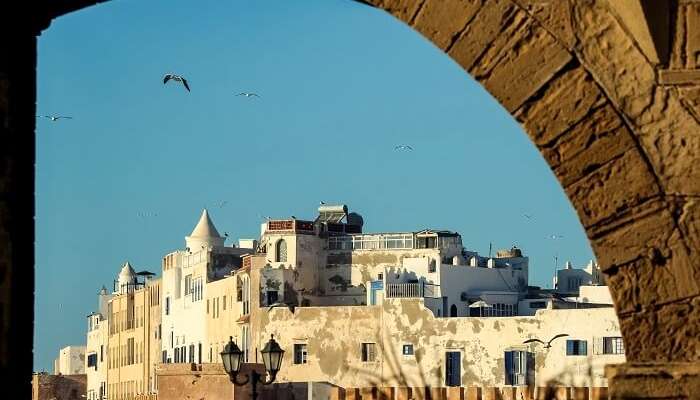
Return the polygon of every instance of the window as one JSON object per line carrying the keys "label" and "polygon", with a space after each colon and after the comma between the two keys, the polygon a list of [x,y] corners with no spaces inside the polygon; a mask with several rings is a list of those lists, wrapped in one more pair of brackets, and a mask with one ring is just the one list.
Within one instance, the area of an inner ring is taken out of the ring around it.
{"label": "window", "polygon": [[529,304],[529,308],[532,309],[541,309],[546,308],[546,302],[544,301],[536,301],[534,302],[530,302]]}
{"label": "window", "polygon": [[202,362],[202,345],[200,342],[198,345],[198,363],[201,364]]}
{"label": "window", "polygon": [[97,354],[95,353],[91,354],[89,354],[87,358],[87,368],[94,367],[95,370],[97,370]]}
{"label": "window", "polygon": [[294,344],[294,364],[306,364],[307,362],[307,345],[305,344]]}
{"label": "window", "polygon": [[223,302],[223,310],[225,311],[227,307],[227,297],[225,294],[222,298]]}
{"label": "window", "polygon": [[505,351],[505,384],[507,385],[518,386],[529,385],[531,380],[534,380],[534,354],[526,351]]}
{"label": "window", "polygon": [[279,262],[287,262],[287,247],[286,242],[284,239],[280,239],[276,244],[276,257],[277,255],[276,261]]}
{"label": "window", "polygon": [[206,305],[206,313],[209,314],[210,302],[209,298],[208,300],[207,298]]}
{"label": "window", "polygon": [[203,294],[202,277],[200,277],[195,279],[193,284],[194,286],[194,290],[193,301],[198,301],[202,300],[203,296]]}
{"label": "window", "polygon": [[168,361],[167,355],[167,351],[165,350],[163,350],[162,353],[162,363],[167,363]]}
{"label": "window", "polygon": [[192,275],[190,274],[185,276],[184,285],[184,295],[188,295],[192,293]]}
{"label": "window", "polygon": [[587,341],[583,340],[567,340],[566,355],[570,356],[574,356],[587,355]]}
{"label": "window", "polygon": [[190,363],[194,363],[195,361],[195,348],[194,344],[191,344],[189,347],[189,361]]}
{"label": "window", "polygon": [[170,313],[170,298],[168,295],[165,299],[165,315],[169,315]]}
{"label": "window", "polygon": [[435,273],[436,271],[436,262],[434,259],[430,259],[428,267],[428,272],[431,273]]}
{"label": "window", "polygon": [[278,291],[274,290],[268,290],[267,293],[267,305],[271,305],[277,303],[278,301]]}
{"label": "window", "polygon": [[378,280],[383,280],[383,273],[378,273]]}
{"label": "window", "polygon": [[622,342],[622,337],[603,337],[603,354],[625,354],[623,340]]}
{"label": "window", "polygon": [[100,362],[104,361],[103,360],[104,350],[103,345],[100,345]]}
{"label": "window", "polygon": [[179,348],[175,348],[174,351],[174,361],[175,363],[179,363],[180,361],[180,355]]}
{"label": "window", "polygon": [[127,339],[127,365],[130,365],[134,363],[135,359],[135,353],[134,338],[131,338]]}
{"label": "window", "polygon": [[362,343],[361,345],[362,357],[362,361],[365,362],[372,362],[376,361],[376,344],[374,343]]}
{"label": "window", "polygon": [[406,356],[409,356],[414,354],[413,344],[404,344],[403,347],[402,354]]}

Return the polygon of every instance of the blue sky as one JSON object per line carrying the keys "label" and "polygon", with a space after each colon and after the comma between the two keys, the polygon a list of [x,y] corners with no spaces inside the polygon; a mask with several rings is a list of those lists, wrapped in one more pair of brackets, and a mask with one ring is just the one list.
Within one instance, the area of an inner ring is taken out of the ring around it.
{"label": "blue sky", "polygon": [[[159,272],[161,255],[180,247],[206,205],[220,231],[235,237],[257,237],[262,216],[314,218],[319,201],[346,204],[365,218],[365,231],[448,229],[460,232],[466,247],[486,254],[491,241],[495,249],[519,245],[530,258],[531,284],[550,285],[555,256],[581,266],[593,257],[584,232],[560,185],[534,146],[507,112],[455,63],[418,34],[385,13],[348,0],[248,1],[118,0],[56,19],[39,39],[38,95],[37,114],[68,114],[73,120],[37,120],[37,194],[35,370],[49,370],[60,346],[85,342],[86,315],[96,307],[96,293],[103,284],[109,288],[121,264],[128,259],[136,268]],[[192,93],[175,83],[162,84],[162,76],[169,71],[187,77]],[[259,93],[260,100],[234,96],[243,90]],[[413,146],[412,153],[392,150],[399,143]],[[157,212],[155,217],[138,217],[141,212]],[[561,240],[546,239],[553,234],[563,235]]]}

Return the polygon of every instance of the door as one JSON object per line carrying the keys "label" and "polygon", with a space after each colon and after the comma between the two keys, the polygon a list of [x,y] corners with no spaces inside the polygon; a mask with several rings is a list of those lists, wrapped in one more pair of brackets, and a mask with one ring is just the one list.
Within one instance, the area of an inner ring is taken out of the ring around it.
{"label": "door", "polygon": [[457,309],[456,305],[453,304],[450,308],[450,317],[457,317]]}
{"label": "door", "polygon": [[446,369],[445,367],[446,375],[446,386],[461,386],[461,352],[446,352]]}

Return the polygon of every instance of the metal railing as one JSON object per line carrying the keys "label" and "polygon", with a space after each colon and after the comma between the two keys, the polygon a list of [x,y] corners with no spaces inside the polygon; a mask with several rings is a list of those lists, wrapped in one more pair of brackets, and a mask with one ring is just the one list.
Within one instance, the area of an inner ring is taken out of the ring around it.
{"label": "metal railing", "polygon": [[385,294],[386,298],[417,298],[430,297],[428,298],[436,297],[436,289],[434,284],[419,282],[421,283],[390,283],[386,285]]}

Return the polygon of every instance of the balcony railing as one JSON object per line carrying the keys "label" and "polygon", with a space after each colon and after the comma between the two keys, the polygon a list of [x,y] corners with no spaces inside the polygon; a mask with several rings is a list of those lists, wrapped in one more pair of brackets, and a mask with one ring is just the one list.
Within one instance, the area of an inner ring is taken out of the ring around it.
{"label": "balcony railing", "polygon": [[428,298],[436,297],[435,285],[427,283],[391,283],[386,285],[386,290],[385,292],[386,298],[417,298],[430,297]]}

